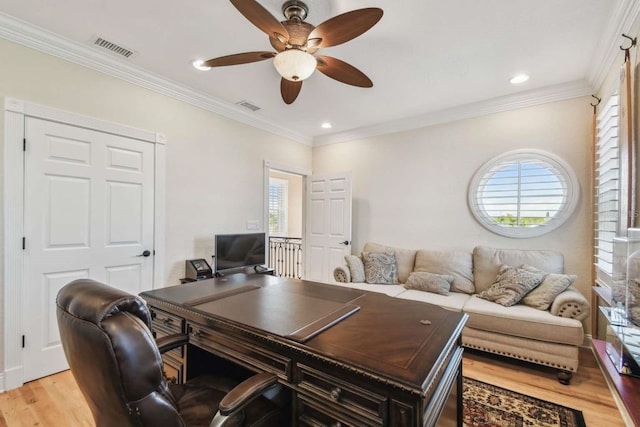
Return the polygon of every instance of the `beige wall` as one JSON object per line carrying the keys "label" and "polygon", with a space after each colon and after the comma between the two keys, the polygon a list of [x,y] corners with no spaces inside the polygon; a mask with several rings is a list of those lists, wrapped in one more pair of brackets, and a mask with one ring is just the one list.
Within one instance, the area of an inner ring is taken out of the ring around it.
{"label": "beige wall", "polygon": [[[11,97],[116,123],[165,134],[167,139],[166,208],[166,284],[177,284],[184,273],[184,260],[190,258],[204,258],[211,260],[214,234],[246,231],[246,220],[259,220],[262,229],[263,215],[263,160],[310,169],[312,148],[237,122],[148,90],[10,42],[0,40],[0,97]],[[0,132],[0,143],[5,133]]]}
{"label": "beige wall", "polygon": [[[588,98],[578,98],[398,133],[313,148],[313,173],[353,170],[353,253],[360,253],[365,242],[370,241],[407,248],[457,248],[470,250],[478,244],[502,248],[546,249],[557,250],[565,254],[565,270],[579,276],[576,285],[585,295],[590,295],[591,279],[591,161],[590,136],[591,110]],[[524,148],[542,149],[554,153],[569,163],[577,175],[581,186],[579,203],[575,212],[563,226],[548,234],[538,238],[515,239],[499,236],[482,227],[473,217],[467,204],[467,192],[472,176],[483,163],[504,152]]]}

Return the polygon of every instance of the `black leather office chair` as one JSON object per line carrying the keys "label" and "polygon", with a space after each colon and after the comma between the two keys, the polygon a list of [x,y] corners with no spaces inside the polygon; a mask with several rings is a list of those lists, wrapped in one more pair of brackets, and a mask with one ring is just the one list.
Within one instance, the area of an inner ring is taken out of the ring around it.
{"label": "black leather office chair", "polygon": [[288,415],[262,394],[273,387],[280,387],[274,374],[265,373],[256,375],[242,382],[206,375],[180,385],[168,384],[163,375],[161,353],[188,343],[188,335],[164,337],[156,343],[150,330],[151,319],[149,311],[143,301],[138,297],[89,279],[83,279],[68,283],[57,295],[57,315],[62,344],[72,372],[93,414],[97,427],[151,426],[155,427],[192,426],[268,426],[279,427],[287,424]]}

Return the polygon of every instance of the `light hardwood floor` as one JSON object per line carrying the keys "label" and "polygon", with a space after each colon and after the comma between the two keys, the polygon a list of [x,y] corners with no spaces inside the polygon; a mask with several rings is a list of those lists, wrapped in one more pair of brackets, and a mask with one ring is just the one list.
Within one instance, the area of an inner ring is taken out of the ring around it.
{"label": "light hardwood floor", "polygon": [[[464,359],[463,371],[465,376],[562,405],[581,410],[584,415],[587,427],[616,427],[625,425],[594,357],[589,349],[581,349],[579,373],[575,374],[569,386],[564,386],[558,383],[553,370],[542,368],[532,365],[489,356],[475,352],[466,352]],[[70,372],[66,371],[24,385],[23,387],[0,394],[0,426],[12,427],[41,426],[49,427],[94,426],[91,414]]]}

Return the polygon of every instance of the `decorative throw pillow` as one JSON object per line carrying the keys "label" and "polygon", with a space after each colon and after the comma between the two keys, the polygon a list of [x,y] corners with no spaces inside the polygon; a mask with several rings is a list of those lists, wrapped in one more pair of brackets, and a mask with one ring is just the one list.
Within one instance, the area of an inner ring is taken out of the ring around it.
{"label": "decorative throw pillow", "polygon": [[546,274],[542,283],[525,295],[520,302],[531,307],[542,310],[548,310],[551,305],[557,296],[568,288],[576,280],[577,276],[553,273],[546,273],[530,265],[522,264],[520,268],[533,272]]}
{"label": "decorative throw pillow", "polygon": [[375,252],[362,252],[362,259],[364,264],[365,274],[365,282],[373,284],[394,284],[398,282],[396,261],[394,252],[383,252],[379,253]]}
{"label": "decorative throw pillow", "polygon": [[507,307],[514,305],[525,296],[529,292],[541,283],[546,275],[542,272],[538,273],[519,268],[514,268],[503,264],[500,268],[495,281],[492,286],[476,296],[484,299],[495,302]]}
{"label": "decorative throw pillow", "polygon": [[404,287],[407,289],[414,289],[444,295],[448,295],[451,286],[454,280],[454,277],[450,275],[443,275],[426,272],[414,272],[410,274]]}
{"label": "decorative throw pillow", "polygon": [[351,277],[351,282],[365,282],[365,273],[363,261],[360,257],[353,255],[347,255],[344,257],[350,271]]}

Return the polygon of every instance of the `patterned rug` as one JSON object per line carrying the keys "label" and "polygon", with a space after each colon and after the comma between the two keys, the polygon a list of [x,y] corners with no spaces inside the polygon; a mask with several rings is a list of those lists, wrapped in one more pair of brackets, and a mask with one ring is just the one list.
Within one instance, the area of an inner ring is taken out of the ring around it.
{"label": "patterned rug", "polygon": [[583,416],[581,411],[569,408],[510,391],[505,389],[467,378],[464,378],[463,404],[464,412],[463,418],[465,427],[586,427]]}

